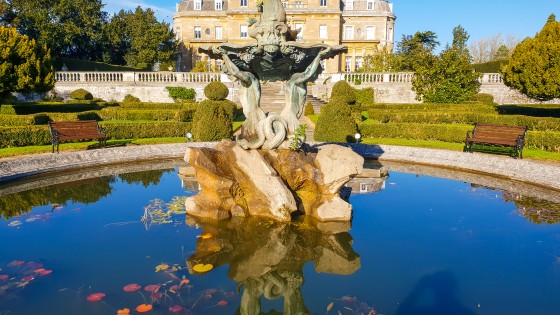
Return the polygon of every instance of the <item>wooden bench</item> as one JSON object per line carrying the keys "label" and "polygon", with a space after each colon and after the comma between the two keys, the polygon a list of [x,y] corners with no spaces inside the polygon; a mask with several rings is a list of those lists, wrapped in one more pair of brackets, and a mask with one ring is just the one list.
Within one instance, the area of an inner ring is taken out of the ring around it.
{"label": "wooden bench", "polygon": [[106,133],[104,129],[100,127],[97,121],[93,120],[85,120],[83,121],[59,122],[49,122],[50,131],[52,139],[52,152],[54,153],[55,144],[56,146],[57,154],[59,150],[59,142],[67,140],[77,140],[98,139],[101,145],[105,145],[106,141]]}
{"label": "wooden bench", "polygon": [[481,124],[476,123],[472,131],[467,132],[464,151],[467,152],[473,152],[473,144],[477,144],[502,147],[510,147],[516,150],[512,156],[522,158],[522,151],[525,145],[525,139],[527,130],[527,126],[509,126],[503,125]]}

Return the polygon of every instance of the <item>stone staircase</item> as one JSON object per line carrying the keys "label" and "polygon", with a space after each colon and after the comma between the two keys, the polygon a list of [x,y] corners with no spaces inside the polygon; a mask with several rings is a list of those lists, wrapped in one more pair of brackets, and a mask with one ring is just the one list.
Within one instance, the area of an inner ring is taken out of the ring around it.
{"label": "stone staircase", "polygon": [[[280,114],[286,103],[284,89],[284,83],[279,81],[275,82],[269,82],[261,85],[261,101],[260,108],[266,113],[273,112]],[[313,142],[314,124],[306,117],[302,115],[300,122],[307,125],[306,136],[306,142]],[[325,103],[308,95],[306,100],[306,104],[310,101],[313,105],[315,113],[319,113],[321,106],[325,104]]]}

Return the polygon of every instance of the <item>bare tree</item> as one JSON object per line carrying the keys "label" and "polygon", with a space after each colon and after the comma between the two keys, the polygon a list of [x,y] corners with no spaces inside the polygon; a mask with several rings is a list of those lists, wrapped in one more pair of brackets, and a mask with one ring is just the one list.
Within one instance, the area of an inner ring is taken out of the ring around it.
{"label": "bare tree", "polygon": [[512,34],[506,34],[498,33],[488,37],[483,37],[475,41],[471,42],[468,46],[469,51],[472,57],[474,63],[482,63],[494,60],[497,52],[502,45],[508,48],[511,53],[513,50],[522,39],[518,35]]}

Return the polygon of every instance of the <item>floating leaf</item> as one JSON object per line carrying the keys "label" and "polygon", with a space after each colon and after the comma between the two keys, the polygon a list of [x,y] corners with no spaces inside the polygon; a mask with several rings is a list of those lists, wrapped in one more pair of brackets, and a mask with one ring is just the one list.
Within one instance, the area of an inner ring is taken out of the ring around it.
{"label": "floating leaf", "polygon": [[155,292],[159,290],[160,289],[160,285],[153,284],[151,285],[145,286],[144,290],[148,292]]}
{"label": "floating leaf", "polygon": [[334,304],[334,302],[331,302],[327,307],[327,311],[329,311],[333,308]]}
{"label": "floating leaf", "polygon": [[154,292],[150,295],[151,299],[157,300],[159,299],[164,295],[160,292]]}
{"label": "floating leaf", "polygon": [[140,290],[142,287],[140,285],[133,283],[134,284],[129,284],[123,287],[123,291],[128,292],[134,292]]}
{"label": "floating leaf", "polygon": [[157,272],[161,271],[166,270],[169,268],[169,265],[165,264],[161,263],[163,264],[161,264],[157,266],[156,265],[155,271]]}
{"label": "floating leaf", "polygon": [[91,302],[96,302],[101,300],[107,295],[103,293],[93,293],[95,294],[90,294],[86,299]]}
{"label": "floating leaf", "polygon": [[51,274],[53,271],[51,270],[44,270],[40,272],[39,275],[44,276]]}
{"label": "floating leaf", "polygon": [[190,283],[190,280],[189,279],[185,279],[187,278],[183,275],[182,279],[180,283],[180,285],[184,285],[182,284],[186,285]]}
{"label": "floating leaf", "polygon": [[197,238],[207,239],[211,238],[213,235],[209,233],[204,233],[202,234],[196,237],[199,237]]}
{"label": "floating leaf", "polygon": [[126,308],[122,309],[117,311],[117,315],[126,315],[130,314],[130,309]]}
{"label": "floating leaf", "polygon": [[213,269],[213,265],[211,264],[197,264],[192,268],[193,270],[194,271],[198,273],[205,273]]}
{"label": "floating leaf", "polygon": [[142,304],[136,307],[136,311],[140,313],[144,313],[149,311],[152,310],[153,306],[150,304]]}
{"label": "floating leaf", "polygon": [[11,267],[18,266],[19,266],[25,263],[24,261],[17,260],[15,261],[10,262],[7,266]]}
{"label": "floating leaf", "polygon": [[44,268],[40,268],[35,270],[32,272],[39,274],[44,271],[46,270]]}
{"label": "floating leaf", "polygon": [[22,281],[27,282],[29,282],[35,279],[33,276],[29,276],[24,278],[23,277]]}
{"label": "floating leaf", "polygon": [[22,222],[18,220],[14,221],[13,221],[8,224],[8,226],[13,227],[18,226],[22,224]]}
{"label": "floating leaf", "polygon": [[0,280],[5,280],[9,279],[9,276],[7,275],[0,275]]}
{"label": "floating leaf", "polygon": [[178,305],[174,305],[169,307],[169,311],[173,313],[177,313],[181,312],[184,308],[182,306]]}
{"label": "floating leaf", "polygon": [[228,301],[226,300],[220,300],[216,305],[220,306],[224,306],[228,305]]}

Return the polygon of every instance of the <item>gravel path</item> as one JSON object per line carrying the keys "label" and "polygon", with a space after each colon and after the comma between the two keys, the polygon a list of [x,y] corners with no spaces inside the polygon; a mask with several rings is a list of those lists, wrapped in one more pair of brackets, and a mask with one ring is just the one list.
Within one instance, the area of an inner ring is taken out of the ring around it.
{"label": "gravel path", "polygon": [[[396,146],[379,145],[351,144],[353,150],[368,159],[377,159],[381,161],[388,161],[409,162],[417,164],[428,165],[460,170],[505,178],[560,190],[560,164],[554,163],[544,163],[525,159],[521,160],[504,156],[479,153],[466,153],[454,151]],[[179,158],[183,156],[187,146],[198,147],[213,147],[216,143],[182,143],[176,144],[149,145],[105,148],[84,151],[68,152],[62,152],[58,154],[44,154],[14,158],[0,159],[0,183],[4,183],[12,180],[55,171],[61,171],[114,163],[128,163],[152,159]],[[314,146],[320,147],[321,143]]]}

